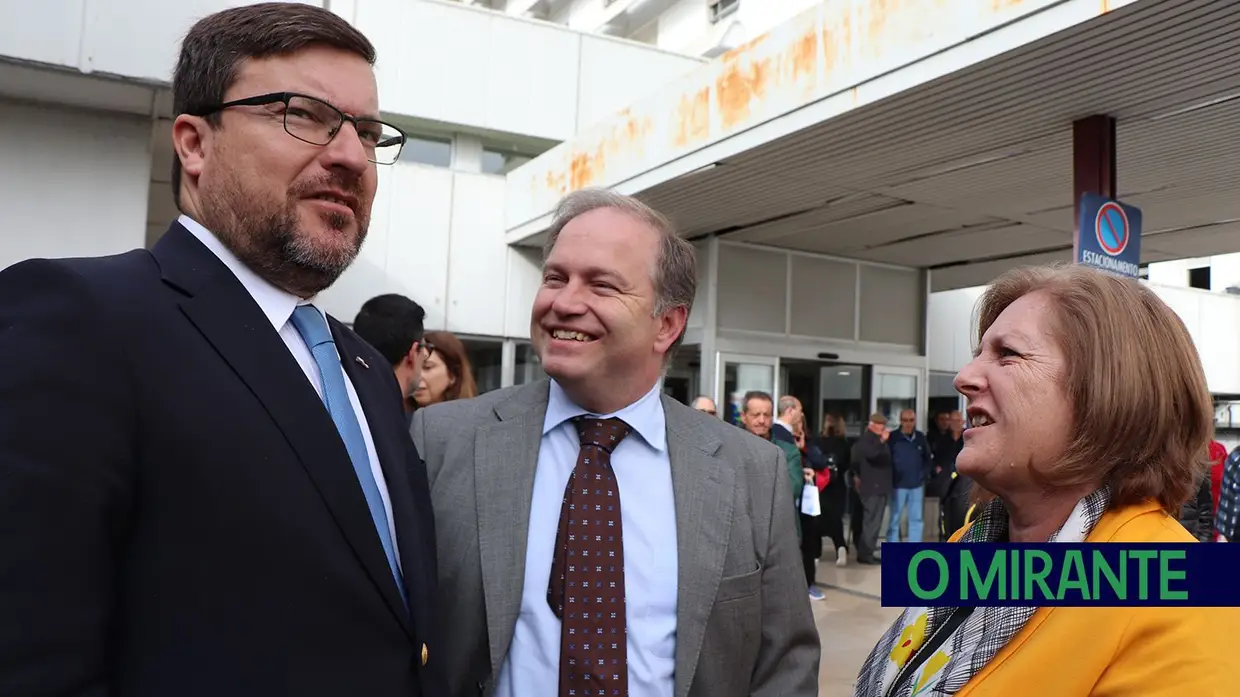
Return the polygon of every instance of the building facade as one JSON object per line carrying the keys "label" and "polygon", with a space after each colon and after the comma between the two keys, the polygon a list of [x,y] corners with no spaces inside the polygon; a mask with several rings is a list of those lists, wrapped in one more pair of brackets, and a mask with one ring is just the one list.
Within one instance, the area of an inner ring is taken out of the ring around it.
{"label": "building facade", "polygon": [[[468,0],[307,0],[331,9],[366,33],[377,47],[380,100],[386,116],[411,134],[400,163],[381,169],[369,236],[355,265],[318,302],[347,321],[367,298],[389,291],[408,295],[428,309],[427,328],[451,330],[467,341],[482,390],[531,381],[541,374],[528,342],[529,309],[539,283],[539,247],[553,201],[575,187],[604,186],[639,196],[673,218],[699,252],[699,293],[684,344],[663,385],[681,400],[708,393],[728,407],[748,388],[801,396],[815,428],[826,411],[838,411],[857,429],[870,412],[914,408],[922,415],[957,403],[949,381],[967,353],[970,304],[978,286],[1010,266],[1065,259],[1072,244],[1073,119],[1096,111],[1118,113],[1121,194],[1148,212],[1144,261],[1151,281],[1193,331],[1219,399],[1240,394],[1240,298],[1224,291],[1240,283],[1237,258],[1209,256],[1240,250],[1240,206],[1218,175],[1240,159],[1240,100],[1240,59],[1234,42],[1207,40],[1240,28],[1225,1],[1088,0],[958,1],[947,14],[934,0]],[[180,37],[199,16],[241,3],[234,0],[61,2],[0,9],[0,206],[10,223],[0,234],[0,268],[29,257],[107,254],[153,244],[177,215],[170,193],[170,75]],[[1158,33],[1172,17],[1184,31],[1173,40]]]}

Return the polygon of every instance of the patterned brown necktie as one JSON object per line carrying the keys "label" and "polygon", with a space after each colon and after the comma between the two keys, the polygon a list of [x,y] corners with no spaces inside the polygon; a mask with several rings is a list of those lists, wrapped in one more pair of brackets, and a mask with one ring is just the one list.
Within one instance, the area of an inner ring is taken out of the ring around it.
{"label": "patterned brown necktie", "polygon": [[622,419],[600,419],[586,416],[574,419],[581,444],[578,460],[565,491],[548,589],[548,603],[562,624],[559,681],[559,697],[628,697],[628,688],[624,566],[619,488],[611,464],[611,452],[632,430]]}

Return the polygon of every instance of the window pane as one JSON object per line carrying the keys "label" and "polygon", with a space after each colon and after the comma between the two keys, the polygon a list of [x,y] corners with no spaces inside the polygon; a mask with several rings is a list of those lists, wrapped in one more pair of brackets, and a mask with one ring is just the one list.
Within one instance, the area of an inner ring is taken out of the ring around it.
{"label": "window pane", "polygon": [[769,364],[726,361],[724,371],[724,387],[723,404],[718,405],[723,409],[725,420],[736,425],[740,425],[740,416],[744,406],[744,396],[747,392],[757,390],[775,396],[775,367]]}
{"label": "window pane", "polygon": [[502,343],[497,341],[462,339],[472,366],[479,394],[498,389],[501,385],[502,355]]}
{"label": "window pane", "polygon": [[903,374],[887,374],[879,372],[874,382],[876,394],[877,411],[887,417],[890,429],[893,426],[898,427],[900,413],[904,410],[916,410],[917,394],[917,377]]}
{"label": "window pane", "polygon": [[401,162],[413,162],[440,167],[449,167],[451,163],[451,144],[450,140],[409,135],[400,156]]}
{"label": "window pane", "polygon": [[517,344],[514,377],[514,384],[519,385],[532,383],[542,379],[546,376],[541,367],[539,360],[530,344]]}
{"label": "window pane", "polygon": [[483,149],[482,171],[486,174],[506,174],[513,169],[530,161],[530,157],[522,154],[507,152],[491,149]]}

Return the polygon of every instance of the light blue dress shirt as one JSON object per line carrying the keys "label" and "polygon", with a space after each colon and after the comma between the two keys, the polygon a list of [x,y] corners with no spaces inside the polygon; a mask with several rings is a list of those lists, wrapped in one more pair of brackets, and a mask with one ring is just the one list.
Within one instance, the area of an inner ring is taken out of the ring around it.
{"label": "light blue dress shirt", "polygon": [[[612,414],[592,414],[604,418],[619,417],[634,429],[611,455],[620,491],[626,597],[627,653],[630,697],[673,697],[678,575],[677,536],[671,469],[666,440],[665,415],[657,385],[640,400]],[[570,419],[588,412],[574,404],[553,380],[536,464],[521,607],[509,652],[498,673],[496,697],[544,697],[558,694],[561,625],[547,603],[547,589],[564,492],[580,451],[579,437]]]}

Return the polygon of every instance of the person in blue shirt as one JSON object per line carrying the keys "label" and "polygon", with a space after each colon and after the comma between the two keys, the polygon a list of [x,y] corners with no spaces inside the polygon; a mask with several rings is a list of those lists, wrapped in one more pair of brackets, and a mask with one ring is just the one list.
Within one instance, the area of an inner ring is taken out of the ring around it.
{"label": "person in blue shirt", "polygon": [[925,483],[932,467],[932,453],[925,435],[916,429],[916,413],[912,410],[903,410],[900,416],[900,428],[889,436],[888,445],[892,455],[893,485],[890,524],[886,541],[899,543],[902,513],[908,509],[908,541],[923,541]]}

